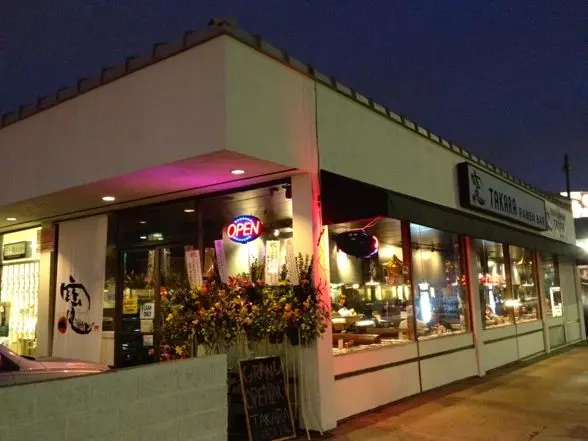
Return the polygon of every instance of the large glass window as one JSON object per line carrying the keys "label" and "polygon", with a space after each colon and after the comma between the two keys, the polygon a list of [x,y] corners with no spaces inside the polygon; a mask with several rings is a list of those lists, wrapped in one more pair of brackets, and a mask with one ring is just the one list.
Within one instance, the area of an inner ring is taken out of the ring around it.
{"label": "large glass window", "polygon": [[484,328],[490,328],[504,326],[513,324],[514,320],[512,306],[512,296],[507,279],[507,260],[505,250],[505,246],[499,243],[483,240],[475,240],[474,243],[477,263],[482,322]]}
{"label": "large glass window", "polygon": [[538,288],[536,282],[536,262],[533,250],[510,245],[509,250],[509,254],[511,265],[511,275],[513,295],[512,306],[516,321],[518,323],[536,320],[539,318],[539,309]]}
{"label": "large glass window", "polygon": [[37,329],[40,271],[39,228],[34,228],[4,235],[0,258],[1,267],[0,282],[0,343],[14,351],[23,355],[35,355],[37,344]]}
{"label": "large glass window", "polygon": [[368,257],[355,257],[338,248],[336,240],[339,234],[364,228],[369,221],[352,222],[329,226],[330,248],[330,272],[332,308],[333,340],[335,353],[413,340],[415,336],[413,318],[409,266],[405,260],[403,246],[403,229],[400,221],[386,217],[365,230],[368,234],[372,234],[378,239],[379,247],[376,253]]}
{"label": "large glass window", "polygon": [[[190,199],[125,211],[118,214],[117,244],[113,259],[107,258],[107,267],[123,271],[118,289],[107,268],[107,283],[104,302],[105,312],[112,305],[110,291],[115,290],[118,310],[122,312],[118,329],[118,365],[130,366],[192,355],[198,349],[193,345],[190,313],[177,313],[195,307],[191,290],[214,277],[220,270],[216,249],[223,249],[226,276],[233,276],[249,272],[252,264],[257,261],[264,270],[266,284],[278,284],[279,275],[286,260],[287,245],[293,236],[292,221],[292,204],[288,183],[279,183],[269,187],[254,188],[234,193]],[[233,219],[244,216],[257,217],[262,225],[257,239],[242,243],[237,236],[230,236],[228,227]],[[268,249],[272,250],[271,258],[266,259]],[[116,265],[117,252],[120,265]]]}
{"label": "large glass window", "polygon": [[563,313],[562,306],[562,296],[561,291],[557,256],[546,253],[542,255],[543,279],[544,293],[546,300],[544,304],[546,305],[546,315],[549,317],[562,317]]}
{"label": "large glass window", "polygon": [[413,276],[418,334],[421,339],[466,332],[468,329],[467,284],[464,259],[462,253],[459,235],[419,225],[411,224],[410,228],[413,263]]}

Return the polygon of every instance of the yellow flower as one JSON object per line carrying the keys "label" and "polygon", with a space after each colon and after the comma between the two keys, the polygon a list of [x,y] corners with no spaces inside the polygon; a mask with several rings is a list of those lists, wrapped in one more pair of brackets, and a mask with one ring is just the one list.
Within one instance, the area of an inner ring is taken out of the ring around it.
{"label": "yellow flower", "polygon": [[184,348],[180,346],[176,346],[175,349],[176,354],[178,355],[182,355],[182,354],[184,350]]}
{"label": "yellow flower", "polygon": [[166,316],[166,321],[168,322],[172,320],[174,319],[172,318],[174,318],[172,313],[169,313],[167,317]]}

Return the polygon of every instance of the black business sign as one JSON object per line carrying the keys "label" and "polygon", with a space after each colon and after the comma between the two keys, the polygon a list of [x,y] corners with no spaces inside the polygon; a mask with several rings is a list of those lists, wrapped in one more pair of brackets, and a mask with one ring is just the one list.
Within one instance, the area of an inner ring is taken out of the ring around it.
{"label": "black business sign", "polygon": [[244,405],[249,437],[250,441],[272,441],[287,440],[296,438],[296,431],[286,389],[286,384],[280,357],[265,357],[240,361],[239,366]]}
{"label": "black business sign", "polygon": [[546,205],[544,200],[480,169],[469,163],[465,162],[457,165],[460,203],[463,207],[506,219],[537,230],[544,231],[548,230],[546,211]]}
{"label": "black business sign", "polygon": [[9,260],[20,259],[29,257],[30,243],[25,241],[19,242],[7,244],[3,246],[3,260]]}

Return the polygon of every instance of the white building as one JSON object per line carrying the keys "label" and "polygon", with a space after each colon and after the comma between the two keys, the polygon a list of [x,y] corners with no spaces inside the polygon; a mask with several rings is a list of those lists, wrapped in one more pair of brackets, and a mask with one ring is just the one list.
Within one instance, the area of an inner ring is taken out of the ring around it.
{"label": "white building", "polygon": [[[155,46],[151,54],[128,61],[1,117],[0,144],[4,157],[0,164],[0,231],[4,243],[2,275],[0,341],[23,352],[100,360],[119,367],[151,361],[156,357],[158,294],[170,273],[183,273],[185,246],[193,246],[205,255],[223,238],[230,273],[243,271],[254,248],[232,243],[222,232],[233,217],[244,214],[260,217],[268,232],[256,244],[293,237],[295,251],[319,256],[316,278],[329,282],[334,326],[304,360],[315,384],[311,398],[316,419],[312,428],[332,429],[343,418],[464,378],[483,375],[490,370],[585,338],[576,255],[574,223],[570,206],[549,197],[512,176],[251,35],[221,23],[187,35],[179,42]],[[336,235],[370,224],[366,231],[379,239],[379,252],[368,259],[353,258],[336,248]],[[75,319],[82,333],[62,333],[72,288],[82,300]],[[143,302],[154,303],[156,315],[140,320],[137,304],[122,301],[127,289],[142,290]]]}

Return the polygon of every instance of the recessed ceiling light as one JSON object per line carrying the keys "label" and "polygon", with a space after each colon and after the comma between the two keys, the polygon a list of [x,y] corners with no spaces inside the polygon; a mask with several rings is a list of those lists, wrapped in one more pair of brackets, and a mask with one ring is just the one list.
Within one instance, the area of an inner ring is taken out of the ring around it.
{"label": "recessed ceiling light", "polygon": [[146,221],[142,220],[138,222],[140,223],[138,224],[146,224]]}
{"label": "recessed ceiling light", "polygon": [[13,217],[7,217],[6,220],[12,222],[17,220],[17,218]]}
{"label": "recessed ceiling light", "polygon": [[193,209],[184,209],[184,212],[187,213],[192,213],[196,211]]}
{"label": "recessed ceiling light", "polygon": [[231,174],[236,175],[241,175],[245,173],[245,171],[241,169],[233,169],[232,171],[231,169]]}
{"label": "recessed ceiling light", "polygon": [[102,197],[102,200],[106,202],[110,202],[115,201],[115,197],[111,196],[106,196]]}

